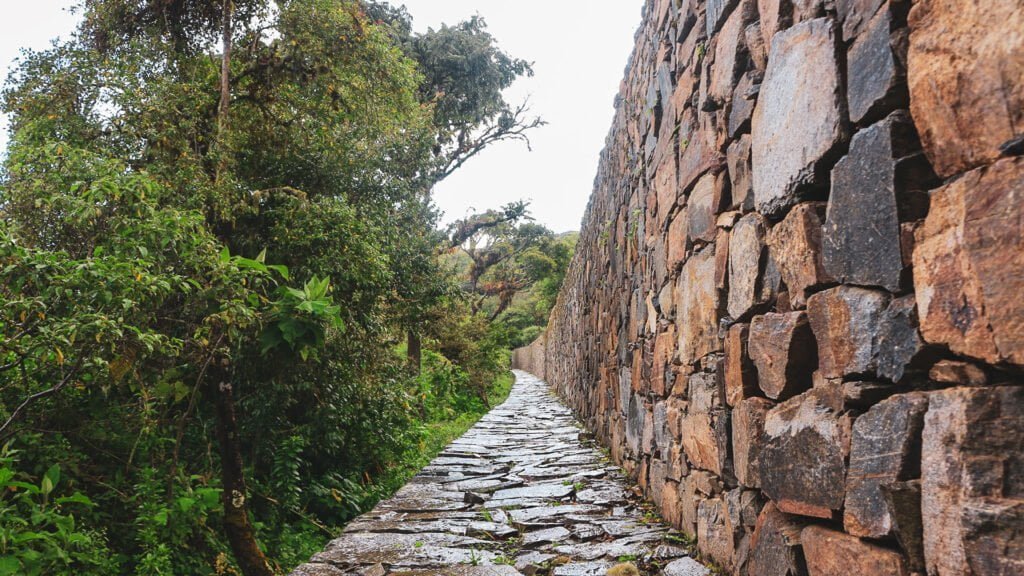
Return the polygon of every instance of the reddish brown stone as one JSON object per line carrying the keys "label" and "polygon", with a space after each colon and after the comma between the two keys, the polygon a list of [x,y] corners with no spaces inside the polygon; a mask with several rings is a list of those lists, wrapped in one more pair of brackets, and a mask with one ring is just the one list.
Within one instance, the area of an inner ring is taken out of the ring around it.
{"label": "reddish brown stone", "polygon": [[684,450],[693,466],[721,474],[725,459],[727,455],[728,441],[727,419],[724,411],[720,411],[715,414],[705,413],[690,414],[685,417],[682,425]]}
{"label": "reddish brown stone", "polygon": [[792,307],[803,308],[806,304],[806,299],[813,290],[833,280],[824,267],[822,256],[822,228],[825,214],[826,204],[822,202],[813,202],[796,205],[782,222],[773,227],[767,238],[771,256],[778,266],[783,280],[788,288]]}
{"label": "reddish brown stone", "polygon": [[720,216],[718,225],[719,229],[716,236],[715,247],[715,287],[719,292],[721,298],[727,298],[726,291],[728,287],[730,245],[731,230],[722,225],[722,219]]}
{"label": "reddish brown stone", "polygon": [[727,310],[731,318],[738,320],[744,318],[749,312],[766,303],[762,298],[767,295],[761,288],[763,280],[762,271],[766,258],[767,247],[765,243],[766,225],[764,218],[760,214],[750,213],[738,221],[732,230],[729,247],[729,292]]}
{"label": "reddish brown stone", "polygon": [[697,540],[698,548],[702,554],[724,568],[729,569],[734,563],[734,545],[733,534],[728,526],[726,505],[722,498],[702,500],[698,507],[697,516]]}
{"label": "reddish brown stone", "polygon": [[760,454],[759,469],[762,490],[783,512],[830,519],[834,512],[842,508],[845,494],[846,462],[850,447],[851,419],[848,415],[837,413],[821,395],[821,390],[815,389],[786,401],[768,412],[765,422],[765,443]]}
{"label": "reddish brown stone", "polygon": [[774,503],[770,502],[765,505],[758,518],[751,540],[751,549],[747,575],[752,576],[806,576],[804,559],[800,544],[800,535],[806,524],[806,520],[790,516],[778,510]]}
{"label": "reddish brown stone", "polygon": [[811,377],[818,360],[814,338],[806,314],[802,312],[793,312],[783,314],[771,313],[756,317],[751,321],[748,352],[757,369],[760,389],[770,398],[778,400],[788,398],[810,387]]}
{"label": "reddish brown stone", "polygon": [[747,348],[749,326],[745,324],[735,324],[728,329],[724,344],[725,356],[724,377],[726,392],[726,401],[729,406],[736,406],[741,400],[753,396],[758,392],[757,375],[756,368],[748,355]]}
{"label": "reddish brown stone", "polygon": [[752,123],[753,188],[757,210],[766,216],[777,217],[816,189],[824,185],[834,152],[846,137],[841,111],[843,107],[839,70],[835,55],[837,41],[832,20],[821,18],[803,22],[777,34],[772,42],[768,64]]}
{"label": "reddish brown stone", "polygon": [[744,134],[728,147],[727,154],[728,171],[731,179],[731,208],[747,211],[753,209],[753,198],[750,159],[750,138],[749,134]]}
{"label": "reddish brown stone", "polygon": [[894,396],[876,405],[858,418],[854,425],[847,479],[844,521],[845,530],[851,534],[862,537],[883,538],[893,534],[894,523],[887,503],[883,486],[912,478],[918,474],[920,435],[927,406],[927,397],[922,393]]}
{"label": "reddish brown stone", "polygon": [[671,153],[660,158],[651,181],[651,193],[655,198],[659,224],[663,226],[668,217],[672,212],[676,203],[678,194],[677,183],[677,158]]}
{"label": "reddish brown stone", "polygon": [[715,239],[717,215],[722,209],[724,182],[724,174],[719,175],[707,174],[696,183],[687,200],[688,235],[692,242],[701,241],[709,242]]}
{"label": "reddish brown stone", "polygon": [[973,386],[981,386],[987,384],[987,376],[985,372],[976,365],[968,362],[949,360],[941,360],[931,367],[929,374],[929,378],[933,381],[950,384],[957,384]]}
{"label": "reddish brown stone", "polygon": [[717,337],[718,327],[718,304],[717,291],[714,284],[715,274],[715,261],[714,246],[712,245],[692,255],[687,261],[683,268],[677,285],[675,299],[677,303],[676,325],[679,338],[678,352],[680,361],[684,364],[692,364],[709,353],[719,350],[721,344]]}
{"label": "reddish brown stone", "polygon": [[865,542],[856,537],[819,526],[809,526],[801,532],[801,541],[810,576],[836,576],[847,574],[881,576],[908,576],[909,572],[902,557],[898,552]]}
{"label": "reddish brown stone", "polygon": [[914,256],[914,283],[917,290],[922,335],[927,342],[946,345],[955,352],[994,363],[1002,361],[1024,365],[1024,299],[1020,296],[1024,281],[1024,158],[1003,159],[988,167],[977,169],[932,194],[932,206],[924,225],[919,231]]}
{"label": "reddish brown stone", "polygon": [[982,3],[965,3],[954,0],[921,0],[914,3],[909,15],[910,37],[908,60],[908,75],[912,112],[928,156],[939,175],[947,177],[990,162],[999,157],[1001,146],[1021,137],[1024,124],[1024,34],[1024,7],[1019,0],[993,0]]}
{"label": "reddish brown stone", "polygon": [[793,9],[792,0],[757,0],[758,10],[760,17],[760,26],[763,36],[764,45],[770,48],[774,37],[776,33],[789,27],[792,22],[792,15]]}
{"label": "reddish brown stone", "polygon": [[808,301],[808,315],[818,347],[819,369],[825,378],[836,378],[851,375],[875,373],[878,361],[878,336],[882,317],[890,301],[887,293],[849,286],[840,286],[814,295]]}
{"label": "reddish brown stone", "polygon": [[989,388],[956,388],[930,394],[923,435],[922,458],[922,507],[925,557],[929,575],[1001,576],[1020,573],[1024,549],[1024,406],[1024,386]]}
{"label": "reddish brown stone", "polygon": [[670,271],[677,270],[686,259],[688,243],[688,228],[687,230],[688,218],[686,207],[673,216],[668,228],[666,265]]}
{"label": "reddish brown stone", "polygon": [[732,413],[732,435],[733,463],[736,476],[741,485],[756,488],[760,486],[759,463],[760,451],[764,441],[764,424],[768,411],[775,405],[771,402],[762,398],[749,398],[738,403]]}
{"label": "reddish brown stone", "polygon": [[715,130],[706,130],[698,124],[695,111],[691,108],[686,108],[680,119],[679,138],[678,189],[684,192],[690,190],[696,181],[709,171],[720,170],[725,166],[725,156],[719,152]]}
{"label": "reddish brown stone", "polygon": [[711,77],[708,89],[708,95],[716,107],[724,106],[731,98],[732,92],[737,80],[743,71],[743,65],[746,54],[745,47],[743,40],[745,22],[742,10],[733,10],[728,17],[716,38],[714,64],[711,69]]}
{"label": "reddish brown stone", "polygon": [[674,349],[676,340],[674,326],[670,325],[655,337],[654,353],[651,377],[651,389],[653,393],[659,396],[664,396],[668,388],[666,375],[670,373],[668,369],[674,354]]}

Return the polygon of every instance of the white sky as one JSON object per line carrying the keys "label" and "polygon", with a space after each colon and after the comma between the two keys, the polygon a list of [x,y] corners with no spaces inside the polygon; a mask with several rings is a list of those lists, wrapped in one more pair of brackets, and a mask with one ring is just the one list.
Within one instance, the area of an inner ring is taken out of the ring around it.
{"label": "white sky", "polygon": [[[577,229],[591,191],[601,148],[613,117],[613,103],[633,42],[633,33],[639,22],[643,0],[404,0],[418,31],[458,21],[479,12],[500,44],[511,55],[535,62],[535,77],[518,81],[507,93],[513,104],[529,96],[533,111],[550,122],[532,135],[533,153],[520,142],[500,143],[482,153],[437,187],[435,199],[449,221],[462,217],[470,209],[482,210],[520,199],[530,200],[533,217],[557,232]],[[23,46],[42,50],[56,36],[68,36],[77,19],[65,12],[72,0],[0,0],[0,65],[7,71]],[[1,119],[0,150],[6,147],[6,118]]]}

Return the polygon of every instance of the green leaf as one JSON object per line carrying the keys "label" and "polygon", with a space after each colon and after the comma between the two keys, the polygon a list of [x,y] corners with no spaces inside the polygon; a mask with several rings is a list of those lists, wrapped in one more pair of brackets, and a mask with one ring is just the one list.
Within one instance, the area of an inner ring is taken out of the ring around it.
{"label": "green leaf", "polygon": [[0,576],[12,576],[19,573],[21,569],[21,564],[19,560],[12,556],[0,556]]}
{"label": "green leaf", "polygon": [[44,478],[49,478],[53,486],[56,486],[59,482],[61,475],[60,466],[57,464],[53,464],[47,471],[44,476]]}
{"label": "green leaf", "polygon": [[80,493],[75,493],[73,495],[56,499],[56,504],[80,504],[88,506],[93,506],[94,504],[88,497]]}

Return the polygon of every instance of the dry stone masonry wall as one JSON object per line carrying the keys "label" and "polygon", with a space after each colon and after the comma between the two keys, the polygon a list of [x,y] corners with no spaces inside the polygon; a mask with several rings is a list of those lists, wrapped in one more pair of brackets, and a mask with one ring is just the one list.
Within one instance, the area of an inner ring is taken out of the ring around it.
{"label": "dry stone masonry wall", "polygon": [[732,573],[763,576],[855,574],[1024,575],[1024,157],[1024,2],[1010,0],[648,0],[572,265],[544,339],[516,353],[516,365],[548,378],[671,522],[696,538],[701,553]]}

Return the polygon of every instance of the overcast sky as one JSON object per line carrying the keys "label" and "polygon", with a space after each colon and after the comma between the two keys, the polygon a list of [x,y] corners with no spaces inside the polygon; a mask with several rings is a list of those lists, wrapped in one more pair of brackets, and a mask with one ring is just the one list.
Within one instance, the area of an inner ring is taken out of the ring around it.
{"label": "overcast sky", "polygon": [[[533,152],[519,142],[499,143],[473,160],[436,188],[436,201],[445,213],[445,222],[460,218],[470,209],[482,210],[520,199],[530,200],[535,219],[558,232],[577,229],[591,191],[600,151],[613,116],[613,103],[633,42],[633,34],[640,20],[642,0],[405,0],[418,31],[463,19],[477,12],[484,17],[500,45],[512,55],[534,62],[535,77],[518,81],[508,92],[508,99],[515,103],[529,96],[533,111],[549,122],[532,135]],[[53,38],[70,34],[76,19],[64,10],[75,2],[68,0],[0,0],[0,65],[8,69],[22,47],[45,49]],[[6,146],[6,118],[0,144]]]}

